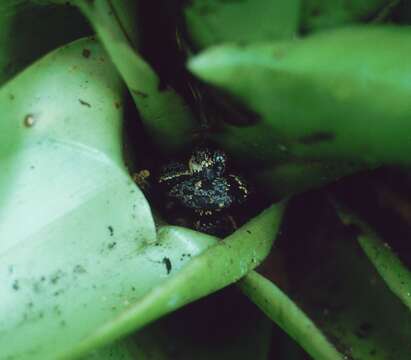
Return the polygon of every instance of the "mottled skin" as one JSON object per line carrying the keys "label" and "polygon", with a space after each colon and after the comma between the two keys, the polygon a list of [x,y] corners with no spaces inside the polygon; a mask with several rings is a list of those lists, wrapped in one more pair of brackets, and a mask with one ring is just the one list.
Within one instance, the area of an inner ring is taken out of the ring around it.
{"label": "mottled skin", "polygon": [[187,210],[191,219],[190,224],[197,230],[219,236],[225,236],[235,230],[236,224],[231,214],[232,210],[246,201],[249,195],[248,187],[240,176],[228,172],[226,167],[227,157],[225,153],[220,150],[214,150],[205,147],[194,150],[186,165],[182,163],[172,163],[163,167],[159,178],[159,182],[165,190],[169,210],[179,207]]}

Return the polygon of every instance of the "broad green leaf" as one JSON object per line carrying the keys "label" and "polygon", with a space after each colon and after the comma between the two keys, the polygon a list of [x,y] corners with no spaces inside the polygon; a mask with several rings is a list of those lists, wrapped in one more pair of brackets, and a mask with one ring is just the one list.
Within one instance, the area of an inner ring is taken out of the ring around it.
{"label": "broad green leaf", "polygon": [[1,0],[0,5],[0,85],[8,80],[31,63],[49,51],[61,45],[91,33],[90,28],[81,14],[76,8],[66,4],[58,7],[37,3],[19,0]]}
{"label": "broad green leaf", "polygon": [[290,38],[296,34],[298,25],[300,0],[282,0],[278,1],[260,0],[249,0],[237,2],[218,0],[195,0],[189,2],[184,9],[185,20],[188,34],[196,46],[201,49],[214,45],[226,42],[237,42],[246,43],[267,40],[273,40]]}
{"label": "broad green leaf", "polygon": [[354,225],[359,232],[356,236],[359,243],[365,253],[387,285],[401,300],[411,311],[411,271],[405,267],[387,243],[384,243],[377,233],[374,231],[366,224],[354,216],[340,210],[340,216],[345,225]]}
{"label": "broad green leaf", "polygon": [[411,31],[407,28],[383,27],[346,28],[344,29],[316,34],[305,39],[252,45],[246,47],[227,45],[210,49],[195,57],[188,64],[193,73],[203,80],[230,93],[256,114],[257,122],[253,125],[242,127],[226,125],[223,131],[216,135],[216,139],[232,152],[246,161],[258,164],[261,169],[288,162],[310,166],[310,162],[323,162],[325,167],[335,161],[341,162],[335,174],[340,176],[361,168],[371,168],[383,164],[410,164],[407,152],[410,143],[409,138],[411,108],[408,98],[410,87],[407,79],[411,71],[411,66],[402,60],[411,54]]}
{"label": "broad green leaf", "polygon": [[195,124],[192,113],[181,97],[169,87],[164,88],[157,75],[146,61],[140,57],[132,47],[117,17],[111,16],[112,12],[110,1],[106,0],[91,2],[84,0],[77,0],[76,3],[87,17],[96,31],[100,39],[126,83],[137,106],[143,122],[151,137],[159,146],[168,149],[177,150],[191,143],[191,133]]}
{"label": "broad green leaf", "polygon": [[348,2],[350,1],[332,0],[302,0],[301,19],[301,28],[305,31],[312,31],[346,25],[370,19],[376,17],[378,20],[378,13],[382,14],[385,9],[395,5],[400,1],[394,0],[359,0]]}
{"label": "broad green leaf", "polygon": [[[132,281],[134,296],[141,299],[147,293],[163,282],[165,282],[176,273],[193,258],[216,243],[217,239],[188,229],[172,226],[161,226],[158,231],[158,240],[149,247],[139,249],[139,258],[135,257],[134,262],[135,267],[139,269],[139,274],[133,269],[128,269],[119,264],[119,270],[128,272]],[[158,346],[159,336],[158,331],[145,330],[133,336],[95,350],[88,355],[80,358],[85,360],[111,356],[121,356],[148,360],[153,358],[160,359],[166,359],[164,349]],[[60,353],[58,358],[70,359],[78,357],[78,349],[74,348],[66,353]],[[102,345],[102,340],[95,336],[88,345],[88,350]],[[122,310],[127,312],[133,303],[129,302]],[[81,346],[80,353],[87,352],[87,346]]]}
{"label": "broad green leaf", "polygon": [[296,304],[273,283],[256,272],[252,271],[243,278],[238,284],[244,293],[270,318],[276,323],[311,355],[313,359],[320,360],[343,359],[343,355],[339,353],[318,328]]}
{"label": "broad green leaf", "polygon": [[[2,165],[0,203],[0,251],[1,263],[0,338],[1,358],[58,359],[75,350],[80,341],[117,316],[159,283],[163,282],[194,256],[211,244],[203,240],[198,243],[188,242],[187,237],[174,235],[173,228],[163,228],[157,238],[150,209],[143,195],[132,181],[123,163],[122,146],[122,103],[123,85],[106,54],[95,40],[86,39],[71,44],[52,53],[29,68],[0,90],[0,107],[4,114],[0,127],[0,157]],[[88,348],[82,347],[85,353],[93,348],[91,343]]]}
{"label": "broad green leaf", "polygon": [[[163,315],[174,311],[186,304],[216,291],[238,280],[259,264],[265,257],[269,251],[278,229],[283,207],[281,204],[272,206],[244,225],[234,233],[210,248],[202,254],[191,261],[179,272],[167,281],[154,288],[139,300],[136,304],[131,306],[109,322],[84,339],[78,347],[72,350],[65,358],[71,358],[85,353],[88,349],[105,344],[142,327]],[[215,237],[192,231],[188,238],[195,244],[201,244],[218,241]],[[171,257],[165,263],[167,268],[171,270],[179,260]],[[162,254],[160,259],[166,255]],[[172,240],[177,236],[173,235]]]}

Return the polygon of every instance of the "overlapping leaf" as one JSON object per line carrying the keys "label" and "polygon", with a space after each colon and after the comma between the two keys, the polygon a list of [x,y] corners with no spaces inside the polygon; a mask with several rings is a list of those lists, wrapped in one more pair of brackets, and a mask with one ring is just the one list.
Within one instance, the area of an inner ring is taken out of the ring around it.
{"label": "overlapping leaf", "polygon": [[[172,312],[186,304],[218,290],[238,280],[254,268],[267,256],[279,227],[282,210],[282,204],[272,206],[250,221],[224,240],[210,248],[201,255],[191,261],[177,274],[162,284],[154,288],[128,309],[119,316],[98,329],[92,334],[86,338],[74,349],[69,353],[68,358],[85,354],[88,349],[113,341],[122,336],[149,323],[163,315]],[[191,240],[197,246],[217,241],[214,237],[188,230],[184,230],[182,238]],[[176,260],[170,258],[164,262],[168,269],[172,269]],[[173,239],[178,235],[166,236]]]}
{"label": "overlapping leaf", "polygon": [[190,38],[198,48],[202,49],[210,46],[227,42],[234,42],[247,43],[268,40],[286,39],[295,36],[298,27],[300,0],[294,0],[269,1],[265,0],[249,0],[238,2],[230,2],[219,0],[196,0],[188,3],[184,9],[187,31]]}
{"label": "overlapping leaf", "polygon": [[[283,163],[293,164],[297,175],[304,176],[304,168],[314,169],[309,173],[318,174],[317,184],[326,182],[323,177],[329,180],[351,172],[384,164],[409,164],[409,159],[406,155],[410,143],[408,134],[410,126],[409,118],[411,111],[408,100],[409,84],[406,80],[411,72],[411,67],[402,60],[411,53],[410,41],[411,33],[408,28],[382,27],[362,27],[326,32],[298,40],[251,45],[246,47],[227,45],[210,49],[192,59],[188,67],[201,79],[230,93],[255,113],[257,120],[255,124],[244,127],[227,126],[216,138],[226,147],[245,161],[250,161],[266,171],[271,182],[275,182],[275,176],[283,174],[277,168]],[[332,164],[339,161],[338,168]]]}
{"label": "overlapping leaf", "polygon": [[84,0],[74,1],[87,17],[96,31],[100,39],[127,85],[136,104],[144,124],[151,136],[152,140],[156,142],[159,147],[170,150],[179,150],[191,142],[190,134],[195,124],[192,113],[181,97],[172,89],[168,87],[164,88],[160,80],[149,64],[136,53],[128,39],[118,16],[113,16],[113,9],[110,1],[104,0],[91,3]]}
{"label": "overlapping leaf", "polygon": [[396,0],[359,0],[351,2],[335,0],[302,0],[301,28],[305,31],[310,31],[336,27],[363,21],[378,20],[385,15],[393,7],[399,2]]}

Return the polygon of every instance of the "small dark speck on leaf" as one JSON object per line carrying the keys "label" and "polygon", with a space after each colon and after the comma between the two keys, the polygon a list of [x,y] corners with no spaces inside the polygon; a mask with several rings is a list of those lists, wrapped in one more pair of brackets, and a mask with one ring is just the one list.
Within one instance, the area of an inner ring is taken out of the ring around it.
{"label": "small dark speck on leaf", "polygon": [[64,289],[60,289],[56,291],[53,293],[53,296],[58,297],[56,296],[60,296],[59,295],[64,293]]}
{"label": "small dark speck on leaf", "polygon": [[323,15],[322,14],[322,10],[320,6],[317,6],[311,9],[311,16],[315,17]]}
{"label": "small dark speck on leaf", "polygon": [[60,279],[64,276],[64,273],[60,270],[56,271],[53,275],[51,275],[50,279],[50,283],[55,284],[57,284]]}
{"label": "small dark speck on leaf", "polygon": [[40,293],[42,290],[41,284],[39,282],[35,282],[32,286],[32,289],[34,293]]}
{"label": "small dark speck on leaf", "polygon": [[9,98],[12,102],[15,98],[15,96],[13,94],[9,94]]}
{"label": "small dark speck on leaf", "polygon": [[275,59],[278,60],[280,60],[284,58],[285,57],[285,53],[284,51],[280,49],[276,49],[273,54]]}
{"label": "small dark speck on leaf", "polygon": [[121,103],[118,101],[117,100],[114,104],[116,108],[116,109],[120,109],[121,107]]}
{"label": "small dark speck on leaf", "polygon": [[168,257],[164,257],[162,261],[166,268],[167,274],[169,274],[171,272],[172,266],[170,259]]}
{"label": "small dark speck on leaf", "polygon": [[300,137],[299,142],[305,145],[311,145],[322,142],[333,141],[335,138],[335,134],[330,132],[318,132]]}
{"label": "small dark speck on leaf", "polygon": [[73,272],[78,274],[82,274],[87,272],[85,268],[80,264],[76,265],[73,269]]}
{"label": "small dark speck on leaf", "polygon": [[80,104],[84,106],[91,107],[91,104],[81,99],[79,99]]}
{"label": "small dark speck on leaf", "polygon": [[17,291],[18,289],[19,291],[20,286],[18,280],[15,280],[12,285],[13,290]]}
{"label": "small dark speck on leaf", "polygon": [[148,96],[148,94],[139,90],[133,89],[131,89],[132,93],[142,98],[147,98]]}
{"label": "small dark speck on leaf", "polygon": [[108,226],[108,229],[111,237],[112,236],[114,235],[114,230],[112,226]]}
{"label": "small dark speck on leaf", "polygon": [[83,48],[82,55],[84,58],[89,58],[91,54],[91,51],[89,49],[85,48],[84,50]]}
{"label": "small dark speck on leaf", "polygon": [[251,234],[251,231],[250,230],[246,230],[247,233],[250,234]]}
{"label": "small dark speck on leaf", "polygon": [[115,247],[117,243],[115,242],[110,243],[108,245],[108,249],[110,249],[110,250],[114,248]]}

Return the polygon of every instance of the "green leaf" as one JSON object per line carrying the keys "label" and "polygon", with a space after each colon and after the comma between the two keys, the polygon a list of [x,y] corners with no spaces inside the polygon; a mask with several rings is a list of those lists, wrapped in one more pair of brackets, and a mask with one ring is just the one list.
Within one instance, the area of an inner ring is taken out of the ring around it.
{"label": "green leaf", "polygon": [[219,0],[196,0],[190,2],[184,9],[187,30],[191,39],[198,48],[202,49],[210,46],[227,42],[239,42],[244,43],[268,40],[273,40],[290,38],[296,34],[298,25],[300,0],[283,0],[279,1],[261,0],[250,0],[231,2]]}
{"label": "green leaf", "polygon": [[58,6],[45,6],[45,4],[41,4],[18,0],[2,0],[0,4],[0,85],[11,78],[35,60],[48,52],[59,46],[92,33],[90,28],[81,14],[77,9],[68,5]]}
{"label": "green leaf", "polygon": [[[263,213],[225,241],[212,248],[205,256],[189,260],[216,242],[215,238],[183,228],[163,227],[156,236],[153,220],[147,201],[132,181],[123,163],[122,145],[122,105],[123,85],[107,56],[95,40],[86,39],[73,43],[50,54],[29,68],[0,90],[0,107],[5,115],[0,125],[0,151],[2,162],[0,203],[2,215],[0,253],[3,259],[0,271],[2,298],[0,302],[0,345],[3,355],[18,358],[43,359],[73,358],[82,355],[196,299],[235,281],[261,262],[269,250],[278,226],[281,206],[275,206]],[[186,263],[191,264],[174,277]]]}
{"label": "green leaf", "polygon": [[351,24],[367,19],[369,19],[377,14],[380,10],[383,11],[386,6],[389,8],[395,5],[400,1],[396,0],[357,0],[352,2],[337,0],[302,0],[301,28],[305,31],[316,31],[322,29],[329,28]]}
{"label": "green leaf", "polygon": [[398,296],[401,301],[411,310],[411,272],[404,265],[392,250],[389,245],[382,240],[375,231],[374,231],[365,223],[356,217],[340,209],[339,214],[345,225],[354,225],[359,232],[356,237],[361,247],[384,281],[394,294]]}
{"label": "green leaf", "polygon": [[318,328],[296,304],[273,283],[256,272],[252,271],[243,278],[238,284],[244,293],[270,318],[307,351],[314,359],[318,360],[343,359],[343,355],[339,353]]}
{"label": "green leaf", "polygon": [[96,350],[92,352],[88,355],[80,359],[83,360],[136,360],[136,354],[138,354],[138,360],[149,360],[150,358],[147,354],[139,352],[139,347],[137,343],[132,338],[128,338],[118,342],[100,349]]}
{"label": "green leaf", "polygon": [[[38,359],[52,358],[74,347],[80,339],[118,313],[136,298],[139,291],[152,284],[146,274],[137,292],[132,289],[139,277],[132,273],[143,255],[137,250],[156,240],[155,228],[149,207],[143,195],[131,180],[123,163],[122,150],[122,105],[123,85],[107,56],[95,40],[86,39],[71,44],[52,53],[30,67],[0,90],[0,105],[3,115],[0,127],[0,149],[2,168],[0,179],[0,209],[2,216],[0,227],[1,284],[0,319],[0,344],[2,356],[7,357]],[[165,265],[154,265],[145,258],[146,268],[157,267],[163,274]]]}
{"label": "green leaf", "polygon": [[171,150],[179,150],[191,142],[191,133],[195,124],[192,113],[181,97],[169,87],[164,88],[155,72],[136,52],[132,47],[117,17],[112,16],[112,9],[110,1],[104,0],[93,2],[81,0],[75,2],[87,17],[95,29],[100,39],[127,85],[138,109],[144,124],[152,139],[160,147]]}
{"label": "green leaf", "polygon": [[[172,312],[186,304],[216,291],[238,280],[260,263],[269,252],[280,222],[283,206],[281,204],[272,206],[244,225],[234,233],[212,247],[196,258],[191,261],[177,274],[145,295],[134,305],[84,339],[80,345],[71,352],[69,358],[84,354],[86,350],[105,344],[140,328],[165,314]],[[187,233],[182,237],[187,238],[195,244],[201,244],[218,241],[215,237],[185,229]],[[170,258],[170,262],[165,266],[172,269],[178,260]],[[171,239],[175,238],[177,234],[172,234]]]}
{"label": "green leaf", "polygon": [[[256,123],[245,127],[226,125],[223,131],[216,135],[216,139],[240,158],[269,168],[278,164],[290,162],[309,166],[311,162],[323,162],[325,167],[335,161],[340,162],[335,175],[341,176],[361,168],[371,168],[384,164],[410,164],[408,153],[411,108],[408,99],[410,85],[406,80],[411,72],[411,66],[402,60],[411,54],[411,32],[408,28],[382,27],[352,28],[320,33],[300,40],[251,45],[246,47],[227,45],[210,49],[195,57],[189,63],[190,70],[201,79],[230,93],[256,115]],[[286,178],[278,180],[285,182]]]}

